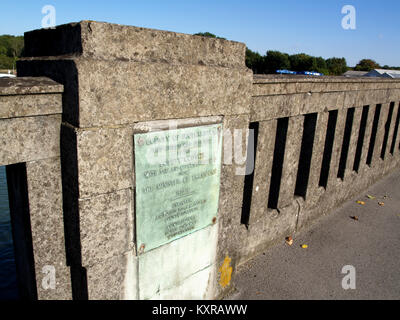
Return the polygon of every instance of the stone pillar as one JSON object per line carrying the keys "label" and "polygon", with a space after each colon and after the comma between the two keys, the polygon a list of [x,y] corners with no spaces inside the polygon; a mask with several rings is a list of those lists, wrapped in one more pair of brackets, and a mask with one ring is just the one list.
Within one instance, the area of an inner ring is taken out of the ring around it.
{"label": "stone pillar", "polygon": [[286,141],[285,153],[284,157],[282,175],[277,209],[282,209],[287,206],[291,204],[294,198],[297,174],[301,148],[303,131],[304,116],[300,116],[298,117],[290,117],[289,119],[287,136]]}
{"label": "stone pillar", "polygon": [[360,129],[362,113],[363,109],[359,107],[355,108],[350,139],[349,146],[346,163],[346,167],[344,175],[344,180],[351,179],[352,179],[353,175],[352,176],[356,152],[358,140]]}
{"label": "stone pillar", "polygon": [[268,121],[263,121],[259,123],[258,142],[256,152],[256,162],[254,174],[253,189],[251,200],[251,205],[249,219],[249,225],[252,225],[264,217],[268,215],[267,209],[268,203],[268,195],[270,186],[271,174],[274,151],[274,147],[276,132],[277,120],[272,120]]}
{"label": "stone pillar", "polygon": [[319,187],[319,179],[320,181],[322,163],[326,138],[329,112],[322,112],[318,114],[314,143],[313,150],[313,154],[311,160],[310,172],[310,176],[307,193],[307,201],[310,205],[315,204],[318,200],[320,196],[323,191],[319,190],[323,187]]}
{"label": "stone pillar", "polygon": [[367,122],[364,139],[360,162],[359,173],[362,173],[361,174],[367,170],[368,170],[369,166],[367,164],[368,151],[371,137],[374,118],[375,110],[374,106],[370,105],[368,107],[368,115]]}
{"label": "stone pillar", "polygon": [[7,166],[10,203],[13,228],[16,259],[20,298],[25,299],[54,300],[71,300],[71,286],[70,271],[66,264],[63,212],[60,154],[60,134],[63,86],[47,78],[15,78],[15,79],[0,79],[0,165]]}
{"label": "stone pillar", "polygon": [[328,193],[331,188],[335,188],[337,185],[341,183],[341,180],[337,177],[341,153],[342,149],[344,132],[345,128],[346,120],[347,109],[338,109],[338,115],[336,125],[334,141],[331,161],[327,186]]}
{"label": "stone pillar", "polygon": [[[227,119],[231,116],[240,118],[240,128],[248,128],[248,119],[252,80],[252,72],[245,67],[245,45],[240,43],[162,31],[87,21],[65,25],[52,30],[39,30],[25,34],[26,58],[18,62],[18,75],[40,76],[45,75],[63,84],[65,89],[63,98],[62,159],[68,262],[71,266],[74,299],[88,299],[211,298],[229,288],[218,289],[219,267],[227,256],[235,258],[234,246],[225,244],[229,239],[218,239],[218,223],[201,234],[193,234],[173,243],[157,253],[155,250],[141,256],[135,242],[135,182],[133,137],[135,133],[153,130],[152,121],[165,122],[179,119],[178,126],[194,126],[199,118],[208,123],[222,123],[232,130],[237,122]],[[240,218],[243,176],[236,176],[235,170],[222,169],[223,180],[235,183],[238,187],[225,192],[226,182],[221,182],[220,215],[224,222]],[[196,241],[207,241],[211,244],[205,256],[196,256]],[[231,211],[227,211],[223,205],[232,202]],[[221,249],[216,257],[217,241]],[[165,265],[158,259],[166,259]]]}

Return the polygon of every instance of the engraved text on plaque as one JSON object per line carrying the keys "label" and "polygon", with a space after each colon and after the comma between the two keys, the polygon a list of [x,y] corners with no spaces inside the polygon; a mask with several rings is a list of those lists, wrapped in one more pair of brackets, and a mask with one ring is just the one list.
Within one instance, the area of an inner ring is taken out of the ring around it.
{"label": "engraved text on plaque", "polygon": [[138,134],[134,135],[135,153],[136,211],[136,231],[137,245],[140,251],[145,252],[177,239],[208,226],[215,222],[218,209],[222,145],[222,124],[211,125]]}

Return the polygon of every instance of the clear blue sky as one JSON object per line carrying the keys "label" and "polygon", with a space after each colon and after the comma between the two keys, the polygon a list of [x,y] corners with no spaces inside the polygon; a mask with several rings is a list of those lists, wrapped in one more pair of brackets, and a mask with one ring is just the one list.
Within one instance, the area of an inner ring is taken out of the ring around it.
{"label": "clear blue sky", "polygon": [[[132,0],[99,0],[95,1],[83,0],[12,0],[1,0],[0,34],[20,35],[27,31],[40,28],[43,15],[40,11],[44,5],[50,4],[56,8],[56,25],[83,20],[95,20],[192,34],[198,32],[208,31],[228,39],[246,43],[249,48],[264,54],[268,50],[278,50],[292,54],[302,52],[326,58],[334,56],[346,58],[351,67],[363,58],[372,58],[382,65],[400,66],[400,0],[267,0]],[[341,8],[349,3],[357,9],[357,30],[344,30],[341,26],[342,15]]]}

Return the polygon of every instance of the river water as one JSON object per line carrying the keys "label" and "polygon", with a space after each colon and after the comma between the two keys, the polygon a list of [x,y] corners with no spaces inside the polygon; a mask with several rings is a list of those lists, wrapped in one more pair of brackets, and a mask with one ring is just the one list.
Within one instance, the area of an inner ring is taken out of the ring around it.
{"label": "river water", "polygon": [[16,280],[14,253],[10,220],[8,200],[8,196],[5,167],[0,166],[0,300],[4,300],[17,299],[18,295]]}

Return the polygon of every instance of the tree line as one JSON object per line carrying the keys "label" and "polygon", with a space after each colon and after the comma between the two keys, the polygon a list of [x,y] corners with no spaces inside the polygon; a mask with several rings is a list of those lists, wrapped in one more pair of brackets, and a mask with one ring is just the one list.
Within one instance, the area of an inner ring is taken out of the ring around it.
{"label": "tree line", "polygon": [[15,68],[15,64],[18,58],[22,56],[23,52],[24,44],[24,40],[23,36],[1,35],[0,38],[0,69],[11,69]]}
{"label": "tree line", "polygon": [[400,67],[388,66],[389,65],[380,66],[376,61],[369,59],[363,59],[358,63],[354,69],[356,71],[370,71],[374,69],[383,69],[400,70]]}
{"label": "tree line", "polygon": [[316,57],[303,53],[290,55],[286,53],[271,50],[267,51],[266,55],[262,56],[258,52],[254,52],[247,48],[246,53],[246,65],[257,74],[274,74],[278,70],[305,71],[312,71],[321,73],[325,75],[341,75],[348,70],[346,59],[333,57],[334,58],[325,59],[321,57]]}
{"label": "tree line", "polygon": [[386,65],[382,66],[372,59],[363,59],[353,68],[347,66],[346,58],[339,58],[335,57],[327,59],[311,56],[304,53],[290,55],[279,51],[267,51],[266,55],[262,56],[258,52],[254,52],[247,48],[246,51],[246,65],[256,74],[272,74],[279,70],[304,71],[313,71],[321,73],[325,75],[341,75],[349,70],[360,71],[370,71],[374,69],[385,69],[400,70],[400,67],[393,67]]}
{"label": "tree line", "polygon": [[[317,57],[302,53],[290,55],[282,52],[273,50],[267,51],[265,55],[262,55],[247,48],[246,51],[246,66],[251,69],[252,69],[255,74],[274,74],[278,70],[305,71],[312,71],[321,73],[325,75],[341,75],[349,70],[362,71],[370,71],[374,69],[389,69],[400,70],[400,67],[392,67],[387,65],[381,66],[375,61],[371,59],[363,59],[353,68],[349,67],[345,58],[341,58],[333,57],[325,60],[323,57]],[[209,32],[203,32],[195,34],[196,35],[214,38],[225,39],[217,36]]]}

